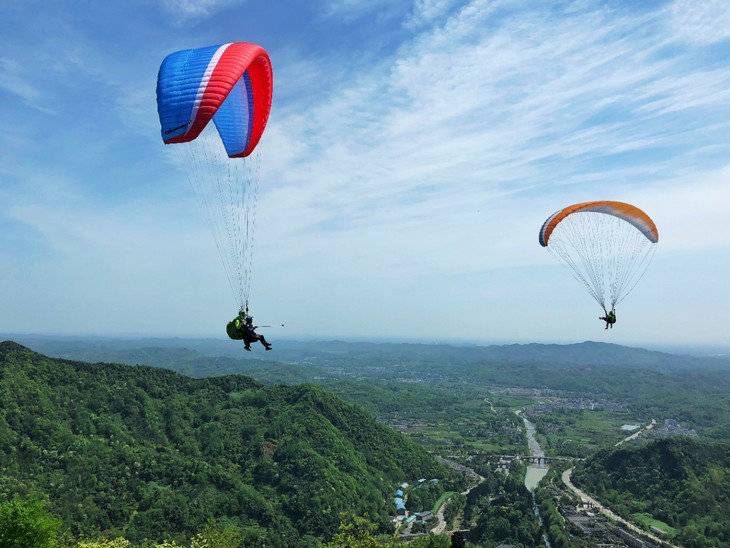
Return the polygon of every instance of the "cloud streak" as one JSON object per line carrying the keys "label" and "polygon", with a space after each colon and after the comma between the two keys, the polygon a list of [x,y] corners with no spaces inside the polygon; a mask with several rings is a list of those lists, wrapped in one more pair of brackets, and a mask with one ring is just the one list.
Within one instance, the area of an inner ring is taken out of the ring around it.
{"label": "cloud streak", "polygon": [[670,7],[670,24],[675,35],[685,41],[702,45],[707,45],[723,41],[730,40],[730,9],[724,0],[707,0],[703,2],[695,2],[691,0],[675,0]]}
{"label": "cloud streak", "polygon": [[178,22],[184,22],[209,18],[219,11],[238,5],[244,4],[246,0],[161,0],[161,5],[165,10],[176,18]]}
{"label": "cloud streak", "polygon": [[42,103],[42,95],[40,91],[23,72],[20,66],[16,61],[6,58],[0,58],[0,89],[20,99],[27,105],[43,113],[52,113],[52,110]]}
{"label": "cloud streak", "polygon": [[[305,236],[326,226],[318,238],[334,238],[337,231],[369,233],[378,241],[383,230],[395,235],[409,230],[435,236],[442,231],[431,227],[449,227],[469,209],[494,213],[520,196],[541,192],[548,211],[557,203],[556,198],[544,199],[573,186],[573,196],[619,196],[635,186],[658,183],[675,169],[685,169],[692,154],[703,145],[726,146],[719,136],[730,129],[728,122],[717,121],[716,127],[693,144],[687,142],[686,133],[702,125],[707,112],[728,112],[729,70],[688,67],[689,54],[663,55],[663,49],[676,37],[664,34],[665,22],[661,13],[626,16],[598,8],[551,18],[543,9],[515,9],[513,2],[472,2],[458,10],[441,25],[417,34],[389,58],[369,70],[359,66],[351,84],[332,92],[316,106],[306,106],[305,120],[297,113],[276,120],[264,146],[275,169],[266,176],[274,188],[270,199],[301,212],[295,224],[278,217],[271,226],[292,227],[276,235],[294,240],[300,252],[312,243]],[[419,258],[423,250],[417,239],[404,241],[399,254]],[[471,239],[476,239],[493,216],[475,222]],[[287,155],[279,158],[276,151],[287,150]],[[629,169],[616,163],[636,164]]]}

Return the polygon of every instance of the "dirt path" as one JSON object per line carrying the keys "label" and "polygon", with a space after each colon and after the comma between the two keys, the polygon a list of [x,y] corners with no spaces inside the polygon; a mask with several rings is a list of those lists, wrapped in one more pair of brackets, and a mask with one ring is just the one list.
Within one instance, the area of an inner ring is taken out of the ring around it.
{"label": "dirt path", "polygon": [[444,513],[446,507],[448,503],[447,499],[441,506],[436,515],[438,521],[436,526],[429,531],[434,534],[442,534],[445,530],[447,525],[445,520]]}
{"label": "dirt path", "polygon": [[633,434],[630,435],[616,443],[614,446],[617,447],[621,445],[626,442],[630,441],[637,438],[641,433],[651,430],[656,426],[656,420],[652,419],[644,428],[640,429]]}
{"label": "dirt path", "polygon": [[611,520],[621,524],[628,529],[657,543],[663,546],[667,546],[671,548],[679,548],[678,546],[671,544],[665,540],[658,537],[640,528],[617,515],[581,490],[572,484],[571,478],[573,467],[564,471],[562,475],[562,480],[564,484],[584,502],[589,503],[596,507],[604,515]]}
{"label": "dirt path", "polygon": [[[460,472],[469,474],[476,479],[476,483],[461,493],[461,495],[467,495],[475,488],[482,483],[486,479],[470,468],[447,459],[437,458],[441,463]],[[450,500],[446,500],[439,509],[436,514],[437,520],[437,525],[430,530],[430,533],[437,534],[441,534],[445,531],[447,526],[444,515],[445,510]]]}

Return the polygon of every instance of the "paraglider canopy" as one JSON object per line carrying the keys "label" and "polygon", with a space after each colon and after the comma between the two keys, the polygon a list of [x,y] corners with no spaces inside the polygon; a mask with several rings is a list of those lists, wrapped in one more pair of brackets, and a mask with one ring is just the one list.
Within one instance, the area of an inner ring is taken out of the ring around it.
{"label": "paraglider canopy", "polygon": [[558,225],[569,216],[576,213],[585,212],[601,213],[622,219],[636,228],[652,243],[657,243],[659,238],[658,230],[653,220],[643,211],[637,207],[627,203],[615,201],[590,201],[575,204],[564,208],[551,215],[545,222],[540,230],[539,241],[542,246],[546,247],[553,232]]}
{"label": "paraglider canopy", "polygon": [[167,144],[182,143],[196,139],[212,118],[229,157],[246,157],[256,148],[266,126],[270,111],[273,91],[273,78],[270,59],[267,53],[260,45],[242,42],[236,42],[213,46],[178,51],[167,56],[163,61],[159,71],[157,85],[157,103],[163,141]]}
{"label": "paraglider canopy", "polygon": [[591,296],[600,304],[607,316],[614,311],[616,305],[632,291],[645,272],[653,256],[659,236],[656,224],[644,211],[628,203],[613,201],[588,201],[567,206],[547,218],[539,231],[539,243],[562,259],[571,269],[575,277],[584,284]]}

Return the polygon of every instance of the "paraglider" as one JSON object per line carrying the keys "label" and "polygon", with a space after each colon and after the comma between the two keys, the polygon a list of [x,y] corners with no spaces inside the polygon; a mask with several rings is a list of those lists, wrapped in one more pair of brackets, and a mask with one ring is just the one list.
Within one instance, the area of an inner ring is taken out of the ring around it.
{"label": "paraglider", "polygon": [[[227,277],[241,314],[248,317],[253,276],[253,253],[260,158],[256,148],[264,132],[270,113],[273,91],[273,72],[268,54],[262,47],[252,43],[236,42],[214,46],[178,51],[167,56],[160,66],[157,83],[157,105],[163,141],[178,154],[178,163],[183,167],[207,218]],[[270,345],[261,336],[262,343],[269,349]]]}
{"label": "paraglider", "polygon": [[227,324],[226,330],[229,337],[234,340],[243,340],[245,350],[250,351],[250,345],[255,342],[261,342],[267,351],[272,350],[272,345],[267,341],[263,335],[256,333],[257,326],[253,325],[253,318],[249,315],[247,310],[242,310],[239,315]]}
{"label": "paraglider", "polygon": [[539,232],[539,243],[555,254],[571,268],[575,278],[583,284],[589,293],[603,309],[604,315],[598,318],[606,323],[606,329],[612,328],[616,321],[615,307],[633,290],[645,273],[653,257],[659,237],[658,230],[654,222],[644,211],[630,204],[616,201],[591,201],[571,205],[556,212],[545,221]]}
{"label": "paraglider", "polygon": [[605,316],[601,316],[597,319],[605,321],[605,329],[612,329],[617,320],[616,317],[615,310],[611,309]]}

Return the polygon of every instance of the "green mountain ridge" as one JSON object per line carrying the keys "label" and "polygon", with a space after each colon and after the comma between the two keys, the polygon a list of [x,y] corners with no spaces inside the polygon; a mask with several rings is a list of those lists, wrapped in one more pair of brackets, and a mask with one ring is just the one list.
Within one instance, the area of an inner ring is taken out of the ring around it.
{"label": "green mountain ridge", "polygon": [[10,341],[0,343],[0,464],[5,472],[0,479],[0,498],[36,493],[47,496],[53,511],[76,537],[122,535],[134,541],[167,537],[186,538],[203,527],[209,519],[228,519],[244,529],[249,545],[287,546],[316,544],[316,539],[331,537],[338,525],[341,510],[364,515],[384,527],[391,512],[391,492],[397,483],[419,477],[442,477],[447,473],[430,455],[405,437],[375,422],[367,413],[316,386],[266,386],[241,375],[194,379],[164,369],[99,363],[93,364],[49,358]]}
{"label": "green mountain ridge", "polygon": [[576,483],[620,515],[634,518],[646,514],[678,530],[676,539],[680,545],[688,547],[730,546],[730,444],[717,443],[688,438],[666,438],[643,444],[602,451],[576,467],[573,477]]}
{"label": "green mountain ridge", "polygon": [[133,363],[167,368],[196,378],[244,373],[266,384],[277,383],[293,384],[312,383],[325,386],[357,404],[368,403],[353,392],[352,382],[361,383],[369,396],[372,383],[388,383],[400,392],[404,386],[438,387],[450,393],[456,387],[554,390],[580,397],[587,396],[627,406],[638,420],[673,418],[704,436],[720,440],[730,440],[730,360],[675,355],[606,343],[586,342],[569,345],[532,344],[479,347],[399,343],[275,341],[274,353],[245,353],[240,344],[210,339],[120,339],[29,336],[21,340],[36,343],[45,353],[68,359]]}

